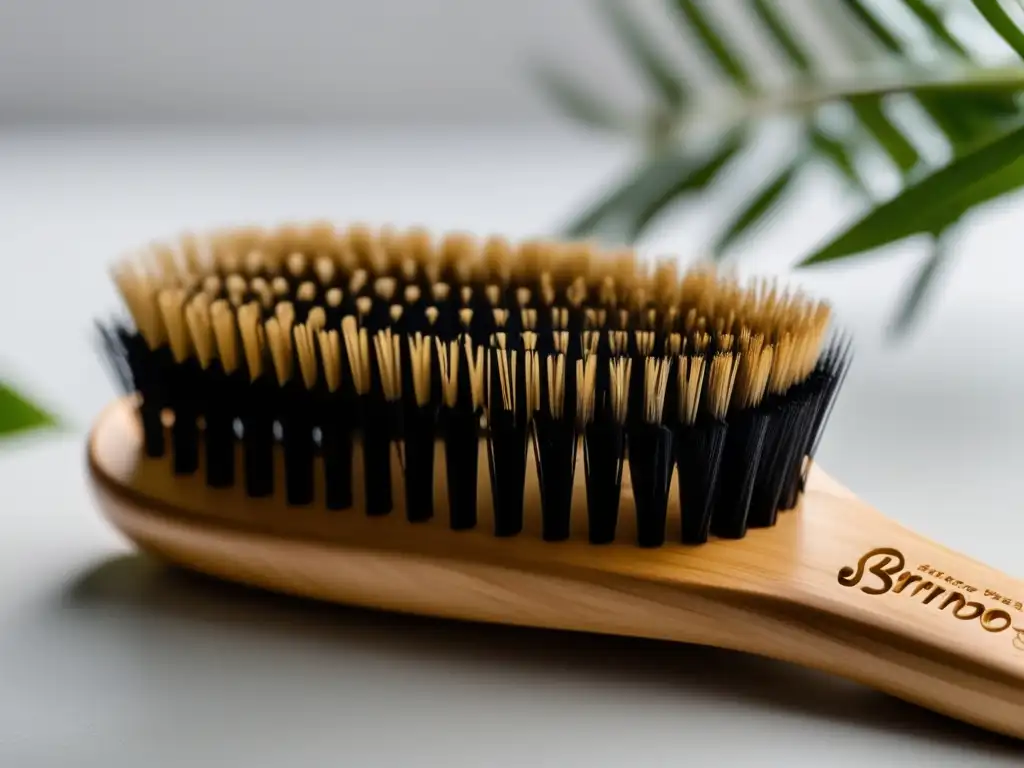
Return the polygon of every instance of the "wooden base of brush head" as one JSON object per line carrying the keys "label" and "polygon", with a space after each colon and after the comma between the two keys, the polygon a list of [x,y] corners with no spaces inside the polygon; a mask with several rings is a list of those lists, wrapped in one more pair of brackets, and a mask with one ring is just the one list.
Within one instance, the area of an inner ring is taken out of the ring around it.
{"label": "wooden base of brush head", "polygon": [[376,518],[365,515],[357,486],[353,509],[330,512],[317,501],[305,507],[288,507],[280,494],[264,499],[248,499],[241,488],[210,489],[201,475],[176,477],[168,460],[144,457],[140,429],[131,400],[124,399],[105,410],[89,441],[89,463],[98,501],[110,521],[141,548],[178,565],[224,579],[309,598],[442,617],[698,643],[754,653],[828,671],[973,724],[1019,738],[1024,736],[1024,604],[1024,584],[920,537],[881,515],[815,468],[797,510],[783,513],[775,528],[750,531],[742,541],[714,540],[703,546],[680,546],[670,524],[668,544],[655,550],[635,547],[628,466],[624,473],[619,537],[611,545],[589,545],[576,522],[584,513],[581,487],[574,489],[573,537],[557,544],[541,540],[537,488],[527,484],[523,533],[503,539],[493,536],[486,481],[481,482],[480,523],[472,530],[450,531],[445,502],[443,457],[437,469],[435,518],[423,523],[406,521],[402,488],[395,488],[393,513]]}

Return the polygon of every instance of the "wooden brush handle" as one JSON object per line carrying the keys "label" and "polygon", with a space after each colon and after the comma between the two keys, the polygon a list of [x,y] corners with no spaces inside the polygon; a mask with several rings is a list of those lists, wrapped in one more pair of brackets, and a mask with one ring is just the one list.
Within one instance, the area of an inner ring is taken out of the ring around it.
{"label": "wooden brush handle", "polygon": [[[1024,583],[914,534],[864,504],[815,467],[799,510],[784,513],[775,528],[750,532],[744,540],[642,550],[629,543],[633,511],[627,469],[622,498],[622,536],[610,546],[591,546],[577,527],[572,541],[553,544],[539,540],[536,486],[527,487],[527,523],[523,535],[506,540],[491,537],[485,475],[481,475],[481,523],[475,531],[451,532],[446,525],[443,459],[437,469],[437,515],[430,523],[406,523],[400,488],[392,515],[374,519],[361,514],[357,492],[355,509],[331,513],[319,508],[288,508],[280,498],[249,500],[241,489],[210,490],[199,477],[173,477],[168,461],[142,458],[139,429],[129,400],[116,402],[100,417],[89,442],[89,462],[98,499],[109,520],[142,548],[181,566],[233,581],[309,598],[444,617],[699,643],[759,654],[831,672],[973,724],[1019,738],[1024,737]],[[573,518],[585,518],[582,487],[576,488]]]}

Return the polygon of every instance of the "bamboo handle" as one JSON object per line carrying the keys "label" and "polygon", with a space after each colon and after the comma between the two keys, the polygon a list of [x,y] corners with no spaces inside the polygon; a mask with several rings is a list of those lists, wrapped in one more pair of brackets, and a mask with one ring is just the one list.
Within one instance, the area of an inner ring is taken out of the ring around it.
{"label": "bamboo handle", "polygon": [[[356,508],[339,513],[287,507],[281,498],[250,500],[240,488],[210,490],[199,477],[174,477],[166,461],[145,459],[139,447],[139,430],[129,401],[118,401],[101,416],[89,440],[89,462],[97,497],[108,519],[138,545],[176,564],[222,578],[304,597],[443,617],[699,643],[759,654],[831,672],[985,728],[1024,739],[1024,584],[906,530],[815,469],[799,510],[783,514],[776,528],[753,531],[741,541],[713,541],[699,548],[674,545],[643,551],[629,543],[632,510],[626,471],[622,513],[624,534],[614,545],[594,546],[579,538],[552,545],[538,539],[536,487],[527,487],[527,524],[522,536],[498,540],[489,533],[486,507],[477,531],[448,531],[442,506],[431,522],[411,524],[404,520],[400,493],[393,514],[371,519]],[[582,506],[573,510],[574,519],[585,515]]]}

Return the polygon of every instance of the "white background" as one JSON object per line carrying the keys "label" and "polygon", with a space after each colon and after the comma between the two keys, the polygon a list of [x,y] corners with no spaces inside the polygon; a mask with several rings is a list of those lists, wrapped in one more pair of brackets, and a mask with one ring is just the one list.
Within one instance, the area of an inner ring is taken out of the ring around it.
{"label": "white background", "polygon": [[[83,442],[89,422],[114,392],[91,347],[90,321],[118,306],[104,270],[114,256],[139,242],[193,226],[325,216],[523,235],[547,232],[633,162],[632,146],[557,122],[525,77],[525,64],[539,51],[590,77],[623,103],[644,102],[614,47],[583,0],[314,2],[5,0],[0,5],[0,227],[3,239],[0,370],[65,417],[65,431],[18,440],[0,455],[0,764],[13,766],[402,765],[1019,765],[1021,747],[836,680],[753,658],[704,649],[458,625],[292,603],[169,574],[134,556],[96,515],[85,484]],[[839,266],[790,277],[835,302],[840,318],[857,332],[858,357],[822,448],[821,463],[873,504],[920,532],[1019,576],[1024,517],[1017,479],[1024,460],[1020,201],[974,216],[922,324],[905,344],[885,345],[881,331],[903,283],[925,253],[915,241]],[[803,181],[786,216],[747,248],[745,270],[779,272],[856,210],[831,177],[817,172]],[[686,228],[669,221],[656,232],[649,249],[694,258],[720,208],[709,200]],[[637,3],[659,35],[672,34],[652,3]]]}

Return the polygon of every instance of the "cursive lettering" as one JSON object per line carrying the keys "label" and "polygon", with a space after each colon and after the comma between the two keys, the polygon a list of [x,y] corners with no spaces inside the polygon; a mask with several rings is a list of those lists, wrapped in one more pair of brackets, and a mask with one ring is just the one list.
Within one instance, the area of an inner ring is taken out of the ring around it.
{"label": "cursive lettering", "polygon": [[[879,587],[861,586],[862,591],[870,595],[882,595],[894,586],[892,576],[903,569],[905,562],[903,555],[897,550],[890,548],[880,548],[869,551],[858,560],[856,571],[848,566],[841,569],[838,576],[839,583],[846,587],[852,587],[859,584],[864,575],[867,563],[874,558],[882,558],[867,570],[879,578],[883,586]],[[895,564],[890,566],[895,558]]]}
{"label": "cursive lettering", "polygon": [[[978,621],[985,632],[998,633],[1011,629],[1012,619],[1010,613],[1000,608],[989,608],[981,602],[969,601],[965,593],[970,594],[979,590],[929,565],[916,566],[916,572],[904,569],[906,559],[898,549],[882,547],[870,550],[861,557],[855,567],[845,566],[838,571],[838,584],[848,588],[859,587],[862,592],[875,596],[888,593],[909,595],[910,600],[924,593],[916,602],[924,606],[930,605],[941,612],[945,612],[960,621]],[[985,590],[985,597],[999,603],[1016,608],[1016,602],[993,590]],[[1024,628],[1012,627],[1016,634],[1013,640],[1013,647],[1024,652]],[[924,579],[922,573],[933,577],[934,581]],[[948,587],[959,587],[963,591],[951,591]],[[874,577],[869,583],[861,584],[868,577]]]}

